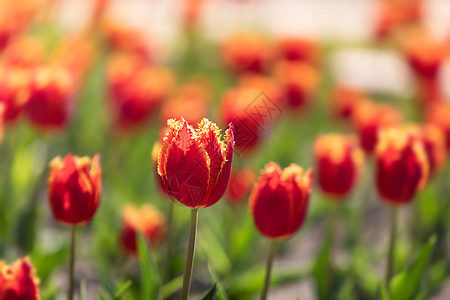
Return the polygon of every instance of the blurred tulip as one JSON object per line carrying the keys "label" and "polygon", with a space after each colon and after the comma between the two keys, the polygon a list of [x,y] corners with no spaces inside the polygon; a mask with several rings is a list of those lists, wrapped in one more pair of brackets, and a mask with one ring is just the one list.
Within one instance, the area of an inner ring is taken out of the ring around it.
{"label": "blurred tulip", "polygon": [[46,53],[44,42],[41,38],[25,36],[22,36],[12,40],[4,50],[4,61],[6,65],[10,66],[26,68],[31,68],[36,67],[44,62]]}
{"label": "blurred tulip", "polygon": [[24,31],[30,22],[33,18],[37,11],[38,5],[38,1],[30,0],[10,0],[8,1],[0,1],[0,50],[4,48],[8,44],[11,39]]}
{"label": "blurred tulip", "polygon": [[105,37],[107,43],[109,47],[113,50],[117,50],[138,55],[143,59],[148,62],[153,58],[153,54],[150,47],[146,36],[144,32],[136,28],[131,27],[124,24],[124,23],[117,20],[106,20],[103,25],[103,33]]}
{"label": "blurred tulip", "polygon": [[208,113],[211,104],[212,92],[211,82],[205,78],[196,78],[176,88],[172,96],[163,102],[161,114],[161,120],[167,120],[173,118],[180,118],[181,116],[191,124],[198,124]]}
{"label": "blurred tulip", "polygon": [[297,62],[281,62],[276,65],[275,74],[282,87],[284,97],[287,107],[294,110],[298,110],[304,108],[311,101],[313,96],[316,92],[319,84],[319,74],[313,67],[308,64]]}
{"label": "blurred tulip", "polygon": [[438,103],[430,105],[427,108],[426,114],[426,118],[429,123],[433,124],[439,128],[443,131],[445,135],[446,145],[447,150],[450,150],[450,102],[445,102],[443,103]]}
{"label": "blurred tulip", "polygon": [[261,73],[268,69],[274,58],[272,46],[266,37],[257,34],[249,33],[236,33],[223,41],[221,49],[221,52],[224,63],[231,71],[239,73],[247,71]]}
{"label": "blurred tulip", "polygon": [[380,132],[380,136],[375,155],[376,159],[376,182],[377,188],[382,200],[387,203],[395,206],[407,204],[411,201],[416,192],[424,187],[428,179],[429,173],[429,166],[424,148],[422,143],[413,137],[411,133],[404,129],[394,128],[390,128]]}
{"label": "blurred tulip", "polygon": [[233,169],[231,173],[230,179],[226,194],[227,196],[228,203],[232,205],[239,204],[246,200],[251,188],[255,182],[256,178],[255,172],[252,168],[246,167],[241,169]]}
{"label": "blurred tulip", "polygon": [[4,106],[4,119],[5,123],[12,123],[18,118],[28,100],[29,100],[30,94],[31,73],[28,69],[16,68],[0,67],[0,101]]}
{"label": "blurred tulip", "polygon": [[148,241],[151,246],[157,247],[160,243],[165,234],[165,217],[151,205],[146,204],[138,208],[131,204],[126,204],[122,209],[122,228],[119,240],[121,248],[127,253],[131,255],[137,255],[137,244],[138,234],[142,234],[144,238]]}
{"label": "blurred tulip", "polygon": [[315,168],[318,175],[318,183],[323,192],[331,196],[331,200],[342,201],[351,192],[362,172],[364,160],[363,152],[358,146],[356,141],[353,137],[333,134],[324,135],[316,139],[314,146],[315,164]]}
{"label": "blurred tulip", "polygon": [[346,120],[351,120],[355,107],[366,98],[365,94],[361,91],[355,88],[347,86],[337,86],[332,90],[331,99],[334,114],[339,117]]}
{"label": "blurred tulip", "polygon": [[79,157],[67,154],[63,161],[59,155],[50,162],[50,172],[48,180],[48,193],[50,206],[55,219],[64,224],[71,226],[77,226],[82,225],[90,221],[93,217],[99,204],[102,186],[100,159],[98,154],[91,159],[87,157]]}
{"label": "blurred tulip", "polygon": [[0,260],[0,300],[40,300],[39,289],[39,279],[35,274],[35,270],[29,258],[25,256],[25,258],[17,260],[10,265],[8,265],[3,261]]}
{"label": "blurred tulip", "polygon": [[69,119],[72,109],[72,100],[76,88],[74,79],[66,69],[59,67],[42,67],[36,71],[31,81],[30,88],[30,97],[24,107],[24,111],[31,123],[40,129],[47,130],[60,130],[65,127]]}
{"label": "blurred tulip", "polygon": [[371,153],[374,151],[378,141],[378,134],[381,129],[394,126],[399,124],[401,120],[401,116],[397,109],[387,104],[378,104],[369,100],[365,100],[357,105],[354,110],[353,113],[352,121],[359,137],[361,147],[363,148],[366,153]]}
{"label": "blurred tulip", "polygon": [[320,52],[319,45],[315,41],[308,39],[300,37],[284,37],[279,40],[279,55],[281,59],[292,61],[299,61],[307,63],[316,66],[319,64],[320,56]]}
{"label": "blurred tulip", "polygon": [[146,62],[139,55],[131,54],[125,54],[121,53],[112,56],[107,62],[106,71],[106,75],[108,86],[112,95],[116,95],[116,97],[121,97],[124,90],[126,90],[128,84],[132,79],[134,75],[144,68]]}
{"label": "blurred tulip", "polygon": [[194,24],[197,23],[200,17],[201,13],[201,11],[205,2],[205,0],[181,0],[181,12],[182,18],[185,24],[189,26]]}
{"label": "blurred tulip", "polygon": [[249,203],[254,222],[260,233],[268,238],[281,240],[286,239],[293,235],[300,227],[303,223],[306,217],[311,189],[311,181],[312,171],[310,168],[305,174],[302,168],[294,164],[283,170],[275,163],[271,162],[266,165],[261,177],[258,180],[254,187],[250,197]]}
{"label": "blurred tulip", "polygon": [[201,208],[213,205],[224,195],[230,176],[234,147],[233,126],[230,126],[225,135],[224,141],[220,141],[220,130],[215,124],[205,119],[200,122],[197,129],[192,128],[185,119],[178,120],[172,119],[168,121],[169,133],[164,139],[158,158],[158,172],[162,179],[169,194],[181,203],[191,208]]}

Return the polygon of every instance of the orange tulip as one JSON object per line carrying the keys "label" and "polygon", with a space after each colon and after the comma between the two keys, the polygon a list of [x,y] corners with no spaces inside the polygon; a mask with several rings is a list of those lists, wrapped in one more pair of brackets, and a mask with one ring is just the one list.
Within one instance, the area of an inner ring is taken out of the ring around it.
{"label": "orange tulip", "polygon": [[182,10],[181,12],[183,20],[186,25],[190,25],[195,24],[198,20],[201,14],[202,9],[204,5],[205,0],[182,0],[181,6]]}
{"label": "orange tulip", "polygon": [[60,130],[65,127],[70,117],[72,110],[72,99],[76,88],[74,79],[66,69],[59,67],[44,67],[39,69],[31,80],[30,89],[30,97],[24,108],[24,112],[33,125],[41,129],[48,130]]}
{"label": "orange tulip", "polygon": [[233,205],[242,203],[246,198],[250,192],[250,190],[256,179],[256,175],[253,169],[247,167],[240,169],[233,169],[231,173],[229,184],[227,190],[227,194],[226,192],[228,203]]}
{"label": "orange tulip", "polygon": [[281,85],[285,102],[288,108],[295,109],[297,110],[305,107],[310,102],[318,87],[319,81],[319,74],[313,67],[308,64],[300,62],[281,62],[276,65],[275,73],[277,78]]}
{"label": "orange tulip", "polygon": [[406,204],[410,202],[417,191],[423,188],[428,180],[429,172],[429,166],[424,148],[422,143],[413,137],[411,133],[404,129],[394,128],[380,131],[380,136],[375,155],[376,159],[376,183],[378,191],[383,201],[394,206]]}
{"label": "orange tulip", "polygon": [[362,172],[364,156],[362,151],[357,144],[353,137],[333,134],[329,134],[317,138],[314,145],[314,151],[316,166],[318,177],[318,183],[324,193],[329,194],[333,200],[342,200],[351,192]]}
{"label": "orange tulip", "polygon": [[361,147],[363,148],[366,153],[372,153],[376,146],[378,139],[378,132],[382,129],[400,124],[401,119],[401,115],[395,108],[387,104],[377,104],[368,100],[366,100],[357,105],[354,110],[352,120],[359,137]]}
{"label": "orange tulip", "polygon": [[35,270],[28,257],[17,260],[10,265],[8,265],[3,261],[0,260],[0,300],[40,300],[39,289],[39,278],[36,277]]}
{"label": "orange tulip", "polygon": [[48,180],[48,193],[50,206],[55,219],[64,224],[72,226],[77,226],[82,225],[90,221],[93,217],[99,205],[102,186],[101,169],[99,155],[95,155],[92,160],[87,157],[79,157],[67,154],[63,161],[59,156],[53,159],[50,163],[51,168]]}
{"label": "orange tulip", "polygon": [[439,128],[444,132],[446,141],[446,146],[447,150],[450,150],[450,103],[446,102],[439,103],[433,104],[428,106],[426,113],[426,118],[429,123],[433,124]]}
{"label": "orange tulip", "polygon": [[31,73],[28,69],[16,68],[0,67],[0,101],[4,106],[4,119],[5,123],[12,123],[17,119],[23,110],[24,106],[29,99],[30,93]]}
{"label": "orange tulip", "polygon": [[165,234],[165,217],[151,205],[146,204],[138,208],[131,204],[126,204],[122,210],[122,216],[123,222],[119,240],[121,248],[127,253],[131,255],[137,255],[137,240],[138,234],[142,234],[144,238],[148,241],[150,245],[154,247],[158,246]]}
{"label": "orange tulip", "polygon": [[260,233],[265,236],[272,239],[286,239],[293,235],[302,225],[306,217],[311,189],[311,182],[312,170],[310,169],[304,174],[302,168],[294,164],[283,170],[275,163],[271,162],[266,165],[262,175],[257,182],[254,187],[250,197],[249,203],[254,222]]}
{"label": "orange tulip", "polygon": [[46,50],[43,39],[34,37],[22,36],[12,40],[4,50],[4,61],[6,65],[11,66],[19,67],[28,68],[36,67],[44,62]]}
{"label": "orange tulip", "polygon": [[158,158],[158,173],[161,177],[169,194],[181,203],[191,208],[200,208],[214,205],[223,195],[227,187],[230,175],[234,148],[234,137],[232,124],[226,132],[224,141],[220,141],[220,130],[215,124],[205,119],[200,122],[197,129],[192,128],[185,119],[178,120],[168,119],[169,133],[164,139]]}
{"label": "orange tulip", "polygon": [[240,73],[248,71],[260,73],[266,71],[273,59],[274,54],[272,50],[271,45],[265,37],[257,34],[249,33],[237,33],[224,40],[221,49],[222,58],[227,68],[234,72]]}
{"label": "orange tulip", "polygon": [[298,37],[284,37],[279,40],[279,55],[281,59],[292,61],[299,61],[307,63],[315,66],[319,64],[320,56],[320,52],[319,45],[314,41],[306,38]]}
{"label": "orange tulip", "polygon": [[331,96],[331,100],[334,114],[339,117],[347,120],[352,118],[353,112],[356,106],[366,98],[363,92],[355,88],[347,86],[336,86],[333,90]]}

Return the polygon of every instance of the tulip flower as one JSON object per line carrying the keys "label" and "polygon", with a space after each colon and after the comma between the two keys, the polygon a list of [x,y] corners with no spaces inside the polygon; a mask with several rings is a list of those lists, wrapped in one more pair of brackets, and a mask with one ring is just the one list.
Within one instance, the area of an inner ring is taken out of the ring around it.
{"label": "tulip flower", "polygon": [[0,260],[0,300],[40,300],[39,289],[39,279],[35,274],[35,270],[31,262],[27,256],[25,258],[17,260],[10,265],[8,265],[3,261]]}
{"label": "tulip flower", "polygon": [[14,122],[19,116],[23,110],[24,106],[29,99],[30,91],[31,74],[27,69],[18,68],[0,67],[0,103],[2,103],[4,107],[4,122],[8,124]]}
{"label": "tulip flower", "polygon": [[62,160],[59,156],[53,159],[50,163],[51,168],[48,180],[48,192],[49,202],[54,218],[61,223],[66,225],[71,226],[71,251],[69,275],[69,288],[68,295],[70,300],[73,299],[74,279],[75,235],[75,228],[89,222],[93,217],[99,205],[102,186],[101,169],[99,155],[95,155],[92,160],[88,157],[77,157],[69,154]]}
{"label": "tulip flower", "polygon": [[227,197],[228,203],[233,204],[231,205],[240,204],[247,197],[250,192],[250,190],[254,183],[256,179],[256,175],[254,171],[250,167],[246,167],[241,169],[234,169],[231,173],[228,188],[226,193]]}
{"label": "tulip flower", "polygon": [[450,103],[446,102],[441,103],[437,103],[429,105],[426,112],[426,118],[427,122],[432,124],[440,128],[445,135],[446,145],[447,150],[450,150]]}
{"label": "tulip flower", "polygon": [[352,137],[333,134],[329,134],[317,138],[314,145],[314,152],[318,177],[318,183],[323,192],[331,196],[331,199],[339,201],[344,199],[350,193],[362,171],[364,157],[363,152]]}
{"label": "tulip flower", "polygon": [[137,251],[137,242],[138,234],[142,234],[144,238],[148,241],[151,246],[156,247],[158,246],[165,234],[165,217],[151,205],[146,204],[138,208],[131,204],[126,204],[122,210],[122,215],[123,223],[119,240],[121,248],[128,254],[132,255],[136,255]]}
{"label": "tulip flower", "polygon": [[337,86],[332,90],[331,99],[333,110],[334,115],[345,120],[351,120],[355,107],[360,103],[364,101],[366,97],[363,92],[355,88],[347,86],[341,85]]}
{"label": "tulip flower", "polygon": [[319,64],[320,55],[320,51],[319,46],[315,41],[305,38],[299,37],[284,37],[279,40],[279,55],[281,59],[292,61],[298,61],[307,63],[316,66]]}
{"label": "tulip flower", "polygon": [[226,67],[230,70],[237,73],[250,72],[262,73],[267,69],[273,60],[274,55],[269,42],[265,37],[257,34],[249,33],[236,33],[226,39],[223,43],[221,48],[222,58]]}
{"label": "tulip flower", "polygon": [[226,132],[224,140],[220,141],[220,130],[215,124],[206,119],[202,120],[195,129],[185,120],[168,119],[169,133],[165,137],[158,156],[158,173],[161,177],[168,193],[179,202],[191,208],[191,218],[189,242],[181,298],[187,299],[189,292],[195,246],[197,228],[198,208],[208,207],[220,200],[226,190],[230,176],[234,147],[234,136],[232,123]]}
{"label": "tulip flower", "polygon": [[354,110],[353,113],[352,121],[360,140],[360,144],[364,151],[369,154],[373,153],[378,141],[378,134],[380,130],[398,125],[401,120],[401,115],[395,108],[387,104],[377,104],[368,100],[366,100],[357,105]]}
{"label": "tulip flower", "polygon": [[281,85],[285,102],[288,108],[294,110],[298,110],[307,106],[310,101],[317,90],[319,82],[319,74],[313,67],[308,64],[299,62],[282,62],[276,65],[275,73],[277,78]]}
{"label": "tulip flower", "polygon": [[66,126],[71,114],[71,109],[73,104],[71,100],[74,95],[76,87],[74,81],[74,79],[66,69],[58,67],[45,67],[37,70],[30,84],[30,97],[24,107],[24,111],[31,123],[40,129],[47,130],[60,130]]}
{"label": "tulip flower", "polygon": [[266,299],[270,280],[271,268],[277,245],[277,241],[289,238],[301,227],[304,221],[308,210],[309,198],[311,191],[312,171],[310,168],[305,174],[302,168],[297,165],[293,164],[283,170],[275,163],[271,162],[266,165],[262,175],[254,186],[249,201],[250,208],[253,218],[255,224],[260,233],[272,240],[270,253],[268,259],[266,276],[261,299]]}
{"label": "tulip flower", "polygon": [[387,270],[386,275],[386,283],[388,284],[391,278],[393,270],[393,264],[397,225],[397,207],[404,205],[410,202],[417,191],[424,187],[427,181],[429,173],[429,167],[426,154],[423,145],[419,140],[415,139],[413,135],[405,129],[391,128],[381,132],[375,155],[376,157],[376,183],[377,189],[382,201],[391,206],[391,215],[390,238]]}
{"label": "tulip flower", "polygon": [[19,37],[16,39],[12,40],[4,50],[4,60],[6,65],[10,66],[26,68],[32,68],[36,67],[44,62],[46,50],[43,39],[32,37]]}

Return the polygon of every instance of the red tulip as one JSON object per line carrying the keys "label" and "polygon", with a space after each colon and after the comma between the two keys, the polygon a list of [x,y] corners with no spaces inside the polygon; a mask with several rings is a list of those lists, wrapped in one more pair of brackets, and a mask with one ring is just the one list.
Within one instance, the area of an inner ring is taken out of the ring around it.
{"label": "red tulip", "polygon": [[319,64],[320,54],[320,50],[318,45],[315,41],[308,39],[300,37],[285,37],[280,39],[279,44],[279,55],[281,59],[292,61],[299,61],[307,63],[315,66]]}
{"label": "red tulip", "polygon": [[0,67],[0,101],[4,106],[4,119],[5,123],[12,123],[18,118],[29,98],[30,94],[30,90],[31,74],[29,70],[20,68],[16,68]]}
{"label": "red tulip", "polygon": [[181,203],[191,208],[201,208],[213,205],[224,195],[230,176],[234,147],[233,125],[226,131],[224,142],[220,140],[220,130],[215,124],[205,119],[200,122],[197,129],[192,128],[185,119],[178,120],[172,119],[168,121],[169,133],[165,138],[158,156],[158,173],[161,177],[169,194]]}
{"label": "red tulip", "polygon": [[0,261],[0,300],[40,300],[39,289],[39,280],[35,274],[35,270],[28,257],[17,260],[8,266],[4,261]]}
{"label": "red tulip", "polygon": [[352,137],[332,134],[319,137],[315,142],[314,147],[314,152],[318,177],[318,183],[324,193],[328,194],[337,200],[343,200],[351,191],[362,172],[364,156],[362,151]]}
{"label": "red tulip", "polygon": [[30,89],[30,97],[24,108],[26,114],[31,123],[41,129],[48,130],[60,130],[66,126],[70,116],[72,103],[72,98],[75,92],[75,86],[74,79],[66,69],[57,67],[46,67],[38,70],[32,79]]}
{"label": "red tulip", "polygon": [[254,187],[250,197],[249,203],[254,222],[261,234],[269,238],[276,239],[286,239],[293,235],[300,227],[303,223],[306,217],[311,189],[311,182],[312,170],[310,169],[304,174],[302,168],[294,164],[283,170],[275,163],[271,162],[265,167],[262,175],[257,182]]}
{"label": "red tulip", "polygon": [[127,253],[131,255],[137,255],[137,240],[138,234],[142,234],[145,239],[154,247],[158,246],[165,234],[165,217],[151,205],[147,204],[142,206],[138,209],[133,204],[127,204],[123,207],[122,212],[123,224],[119,240],[121,248]]}
{"label": "red tulip", "polygon": [[366,98],[363,92],[355,88],[347,86],[337,86],[332,90],[331,100],[333,108],[333,113],[337,116],[343,119],[347,120],[351,120],[355,107]]}
{"label": "red tulip", "polygon": [[247,199],[248,194],[256,179],[256,175],[253,169],[247,167],[240,169],[234,169],[231,173],[229,184],[227,190],[227,199],[230,204],[238,204]]}
{"label": "red tulip", "polygon": [[435,125],[443,131],[445,135],[446,139],[446,146],[447,150],[450,150],[450,102],[439,103],[433,104],[428,106],[426,113],[426,118],[428,122]]}
{"label": "red tulip", "polygon": [[87,157],[78,157],[68,154],[63,160],[58,156],[49,163],[51,168],[48,180],[48,189],[49,201],[52,212],[55,219],[62,223],[73,226],[83,225],[92,219],[99,205],[102,186],[101,169],[99,155],[95,155],[92,160]]}
{"label": "red tulip", "polygon": [[401,115],[395,108],[387,104],[377,104],[368,100],[366,100],[357,105],[354,110],[352,120],[359,137],[361,146],[366,153],[372,153],[377,145],[378,139],[378,132],[382,129],[394,126],[399,124],[401,120]]}
{"label": "red tulip", "polygon": [[6,65],[10,66],[26,68],[31,68],[36,67],[44,62],[46,50],[43,40],[39,38],[22,36],[15,39],[10,42],[4,51],[4,60]]}
{"label": "red tulip", "polygon": [[376,149],[376,183],[378,191],[383,201],[392,205],[402,205],[410,202],[417,191],[424,187],[428,179],[429,171],[429,166],[423,144],[412,136],[409,132],[403,129],[391,128],[380,132],[379,142]]}

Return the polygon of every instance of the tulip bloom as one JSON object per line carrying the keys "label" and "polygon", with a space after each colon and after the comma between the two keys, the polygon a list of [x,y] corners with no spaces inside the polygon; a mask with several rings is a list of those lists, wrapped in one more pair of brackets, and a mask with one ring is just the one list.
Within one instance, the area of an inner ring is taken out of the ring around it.
{"label": "tulip bloom", "polygon": [[220,130],[215,124],[205,119],[200,122],[197,129],[192,128],[185,119],[177,120],[171,118],[168,122],[169,132],[165,138],[158,156],[158,173],[161,177],[169,194],[181,203],[191,208],[201,208],[213,205],[223,196],[229,181],[234,148],[233,126],[226,131],[224,142],[220,140]]}
{"label": "tulip bloom", "polygon": [[249,194],[250,190],[256,179],[256,175],[253,169],[246,167],[238,170],[234,169],[231,173],[230,180],[227,191],[227,199],[230,204],[238,204],[242,202],[242,200],[246,199],[247,195]]}
{"label": "tulip bloom", "polygon": [[138,209],[134,205],[126,204],[122,210],[122,214],[123,224],[119,240],[121,248],[127,253],[131,255],[136,255],[137,251],[137,240],[138,234],[142,234],[147,241],[154,247],[158,246],[165,234],[165,217],[151,205],[147,204]]}
{"label": "tulip bloom", "polygon": [[48,189],[49,201],[52,212],[55,219],[64,224],[75,226],[83,225],[92,219],[99,205],[102,186],[101,171],[99,155],[95,155],[92,160],[87,157],[77,157],[70,154],[67,154],[63,161],[59,156],[53,159],[50,163],[51,170],[48,180]]}
{"label": "tulip bloom", "polygon": [[422,143],[413,137],[408,131],[396,128],[392,128],[380,132],[380,139],[376,149],[375,158],[376,156],[376,183],[378,191],[383,201],[394,206],[403,205],[409,203],[417,191],[424,187],[428,179],[429,171],[429,166],[424,148]]}
{"label": "tulip bloom", "polygon": [[312,171],[310,168],[305,174],[302,168],[294,164],[283,170],[275,163],[270,162],[265,168],[262,175],[256,183],[250,196],[249,203],[253,218],[255,224],[261,234],[269,238],[279,240],[288,238],[294,234],[302,225],[306,217],[311,189],[311,181]]}
{"label": "tulip bloom", "polygon": [[24,106],[27,102],[29,100],[30,92],[31,72],[25,69],[19,68],[0,67],[0,101],[4,106],[4,119],[5,123],[12,123],[17,119],[23,110]]}
{"label": "tulip bloom", "polygon": [[8,265],[3,261],[0,260],[0,300],[40,300],[39,289],[39,280],[35,274],[35,270],[28,257],[17,260],[10,265]]}
{"label": "tulip bloom", "polygon": [[431,123],[438,127],[444,132],[446,139],[446,146],[447,150],[450,150],[450,103],[446,102],[442,102],[444,103],[439,103],[433,104],[428,107],[426,112],[426,116],[427,122]]}
{"label": "tulip bloom", "polygon": [[19,38],[12,40],[4,50],[4,60],[6,65],[10,66],[26,68],[31,68],[36,67],[44,62],[46,50],[45,47],[44,42],[42,39],[31,37],[19,37]]}
{"label": "tulip bloom", "polygon": [[37,71],[31,82],[30,91],[30,97],[24,108],[25,113],[32,124],[41,129],[48,130],[59,130],[65,127],[70,117],[72,105],[71,101],[75,91],[74,79],[66,69],[57,67],[51,67],[47,68],[42,68]]}
{"label": "tulip bloom", "polygon": [[304,38],[292,37],[284,37],[279,40],[279,54],[280,58],[284,60],[295,61],[299,61],[307,63],[315,66],[319,64],[320,54],[320,50],[318,45],[315,41]]}
{"label": "tulip bloom", "polygon": [[368,100],[366,100],[357,105],[354,110],[352,120],[359,137],[361,147],[363,148],[366,153],[372,153],[377,145],[378,139],[378,134],[381,129],[392,127],[399,124],[401,120],[401,115],[395,108],[387,104],[377,104]]}
{"label": "tulip bloom", "polygon": [[361,173],[363,165],[363,152],[352,137],[332,134],[319,137],[315,142],[314,147],[314,152],[318,177],[318,183],[324,193],[328,194],[337,200],[341,200],[350,193]]}
{"label": "tulip bloom", "polygon": [[347,86],[336,86],[333,90],[331,96],[331,100],[333,108],[333,112],[336,116],[345,120],[351,120],[355,107],[360,103],[365,100],[366,97],[363,92],[355,88]]}

